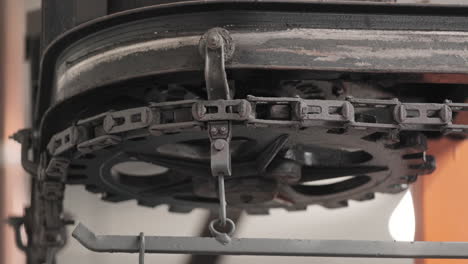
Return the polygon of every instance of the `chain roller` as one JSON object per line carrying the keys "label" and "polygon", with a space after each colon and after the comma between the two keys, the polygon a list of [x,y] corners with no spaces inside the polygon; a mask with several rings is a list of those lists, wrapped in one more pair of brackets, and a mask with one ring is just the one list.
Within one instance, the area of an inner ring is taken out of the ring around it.
{"label": "chain roller", "polygon": [[[247,99],[233,100],[190,100],[162,103],[152,103],[147,106],[112,112],[108,112],[80,120],[70,127],[54,135],[47,146],[51,159],[42,167],[47,180],[42,183],[43,206],[50,216],[45,218],[50,225],[44,231],[47,237],[60,237],[60,229],[53,228],[57,221],[61,221],[61,204],[52,200],[61,201],[59,196],[63,194],[63,182],[66,176],[68,165],[73,157],[93,152],[122,142],[131,137],[133,132],[144,131],[155,136],[174,133],[207,130],[211,141],[213,175],[218,177],[220,200],[220,219],[210,224],[210,230],[219,242],[225,244],[230,242],[230,237],[236,226],[225,215],[224,177],[231,174],[230,162],[226,165],[226,161],[230,160],[228,149],[233,125],[242,125],[256,127],[295,129],[314,127],[349,129],[354,129],[383,131],[396,138],[399,131],[439,131],[445,133],[461,133],[468,134],[468,124],[453,124],[453,113],[457,112],[468,111],[468,104],[454,103],[447,101],[443,104],[423,103],[403,103],[395,99],[386,100],[374,99],[358,99],[349,97],[345,100],[306,100],[294,97],[290,98],[260,97],[248,96]],[[378,109],[391,119],[385,121],[356,118],[361,108]],[[216,231],[215,224],[230,229],[229,233]]]}
{"label": "chain roller", "polygon": [[[116,112],[102,114],[79,121],[74,125],[54,135],[48,145],[49,154],[55,157],[59,156],[68,151],[76,150],[83,154],[92,152],[109,146],[118,144],[127,138],[125,133],[135,130],[147,129],[151,134],[156,135],[211,129],[218,131],[211,136],[216,139],[224,133],[215,122],[231,122],[236,125],[273,128],[278,127],[295,129],[313,127],[383,130],[389,132],[410,130],[425,131],[438,131],[448,133],[454,132],[468,134],[468,124],[457,124],[453,122],[453,113],[457,112],[468,111],[468,104],[446,102],[442,104],[424,103],[402,103],[395,99],[385,100],[375,99],[361,99],[349,98],[345,100],[306,100],[299,98],[290,98],[258,97],[249,96],[248,99],[203,101],[191,100],[157,104],[151,104],[147,107],[133,108]],[[388,116],[393,116],[392,122],[382,123],[377,120],[370,122],[355,120],[355,114],[359,108],[371,108],[385,110]],[[51,159],[47,172],[55,174],[67,167],[61,163],[57,163],[57,159]],[[85,133],[89,128],[97,132],[99,127],[103,128],[100,133]],[[211,107],[219,111],[215,112],[207,111]],[[233,108],[232,113],[226,111],[227,107]],[[209,128],[208,123],[216,124]]]}
{"label": "chain roller", "polygon": [[103,121],[103,128],[106,133],[113,134],[120,133],[142,128],[149,126],[153,119],[152,112],[149,107],[142,107],[138,108],[134,108],[115,112],[108,113]]}

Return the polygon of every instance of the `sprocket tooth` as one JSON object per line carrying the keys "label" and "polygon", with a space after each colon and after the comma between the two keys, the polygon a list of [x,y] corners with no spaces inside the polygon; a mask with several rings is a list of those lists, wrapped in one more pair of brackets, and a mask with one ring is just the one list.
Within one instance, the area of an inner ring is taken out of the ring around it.
{"label": "sprocket tooth", "polygon": [[436,161],[434,156],[428,155],[427,155],[425,159],[426,160],[421,163],[415,164],[410,164],[409,167],[410,169],[415,170],[416,170],[418,175],[423,175],[430,174],[435,171],[436,167]]}
{"label": "sprocket tooth", "polygon": [[299,211],[303,211],[307,210],[307,205],[297,205],[299,206],[285,207],[285,209],[286,211],[291,212]]}
{"label": "sprocket tooth", "polygon": [[86,184],[86,182],[88,179],[88,177],[84,174],[76,174],[68,173],[66,177],[66,184],[75,185],[81,184]]}
{"label": "sprocket tooth", "polygon": [[138,200],[137,203],[138,206],[149,207],[149,208],[153,208],[161,204],[159,203],[150,202],[146,201]]}
{"label": "sprocket tooth", "polygon": [[361,202],[364,201],[373,200],[375,198],[375,194],[373,193],[365,193],[367,194],[360,195],[354,198],[353,199],[353,200]]}
{"label": "sprocket tooth", "polygon": [[401,157],[405,160],[422,160],[424,159],[426,155],[425,152],[416,152],[418,153],[413,153],[405,154]]}
{"label": "sprocket tooth", "polygon": [[407,183],[393,183],[395,184],[391,184],[386,187],[385,190],[381,191],[384,193],[395,194],[400,193],[407,190],[409,186]]}
{"label": "sprocket tooth", "polygon": [[126,201],[132,199],[130,198],[125,197],[115,194],[105,192],[107,193],[102,193],[101,198],[103,201],[112,202],[116,202],[114,203]]}
{"label": "sprocket tooth", "polygon": [[190,213],[192,212],[194,208],[187,207],[183,206],[175,205],[171,205],[170,207],[169,205],[168,211],[174,213],[184,213],[182,214]]}
{"label": "sprocket tooth", "polygon": [[85,187],[86,190],[92,193],[102,193],[103,191],[103,189],[96,185],[92,184],[87,184]]}
{"label": "sprocket tooth", "polygon": [[252,215],[269,215],[269,210],[266,208],[246,208],[245,211],[247,214]]}
{"label": "sprocket tooth", "polygon": [[418,177],[418,175],[409,175],[405,177],[401,177],[403,178],[401,179],[405,181],[405,183],[411,184],[417,181]]}
{"label": "sprocket tooth", "polygon": [[369,134],[361,138],[364,140],[371,142],[376,142],[384,139],[388,134],[389,133],[381,132],[376,132]]}
{"label": "sprocket tooth", "polygon": [[[426,153],[424,152],[419,152],[415,153],[412,153],[406,154],[402,156],[403,159],[406,163],[408,167],[411,171],[411,175],[420,175],[429,174],[433,172],[436,168],[436,164],[435,159],[434,157],[430,155],[426,155]],[[411,180],[407,182],[415,182]]]}
{"label": "sprocket tooth", "polygon": [[388,145],[386,146],[392,149],[406,149],[409,153],[414,152],[422,152],[427,150],[427,140],[426,138],[423,134],[415,132],[401,132],[399,136],[399,142],[394,144]]}
{"label": "sprocket tooth", "polygon": [[348,201],[344,200],[343,201],[333,202],[323,203],[322,206],[326,208],[331,209],[343,208],[348,206]]}

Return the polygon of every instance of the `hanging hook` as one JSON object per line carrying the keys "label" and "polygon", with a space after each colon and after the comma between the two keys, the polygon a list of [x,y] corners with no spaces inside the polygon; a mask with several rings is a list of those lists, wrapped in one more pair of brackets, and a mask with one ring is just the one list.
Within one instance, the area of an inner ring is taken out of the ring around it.
{"label": "hanging hook", "polygon": [[[231,242],[231,237],[235,230],[235,223],[231,219],[227,218],[226,209],[225,191],[224,182],[224,175],[218,175],[218,183],[219,203],[220,201],[219,208],[219,218],[214,220],[210,222],[209,229],[213,237],[218,241],[223,244],[227,244]],[[224,232],[216,230],[215,224],[221,227],[225,230]]]}
{"label": "hanging hook", "polygon": [[231,238],[234,232],[235,232],[236,226],[234,222],[230,219],[226,217],[226,224],[222,227],[226,230],[224,231],[219,231],[216,229],[216,225],[222,226],[221,221],[220,219],[215,219],[209,223],[209,230],[212,236],[220,243],[225,245],[231,242]]}

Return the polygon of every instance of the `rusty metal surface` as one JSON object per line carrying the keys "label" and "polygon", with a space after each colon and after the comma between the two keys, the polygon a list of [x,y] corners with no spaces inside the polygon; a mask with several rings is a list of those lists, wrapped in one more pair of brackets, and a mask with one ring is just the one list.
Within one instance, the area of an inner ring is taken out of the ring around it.
{"label": "rusty metal surface", "polygon": [[[425,136],[402,131],[436,131],[468,133],[468,124],[451,123],[454,112],[468,111],[468,104],[453,103],[448,101],[444,104],[402,103],[395,99],[387,100],[349,98],[345,100],[306,100],[295,97],[260,97],[248,96],[243,104],[227,103],[223,105],[241,105],[245,109],[231,109],[239,114],[244,112],[243,119],[212,108],[213,119],[202,121],[201,113],[209,112],[203,108],[215,105],[209,101],[204,104],[195,100],[164,103],[150,103],[148,107],[134,108],[87,117],[52,137],[48,145],[48,151],[53,158],[43,166],[50,176],[63,178],[67,184],[84,184],[93,192],[106,193],[102,199],[116,202],[136,198],[142,205],[154,206],[162,204],[176,205],[190,209],[197,207],[213,208],[217,200],[209,167],[202,144],[210,145],[205,130],[213,134],[212,127],[221,132],[222,127],[208,126],[214,119],[232,123],[232,130],[237,138],[232,146],[235,162],[226,186],[228,191],[227,200],[236,207],[250,210],[280,207],[295,210],[305,209],[309,204],[317,203],[329,208],[344,207],[347,199],[366,200],[372,192],[397,193],[405,189],[421,175],[434,170],[434,160],[425,154]],[[169,182],[156,175],[150,183],[130,181],[112,171],[113,165],[135,159],[167,168]],[[358,175],[345,184],[321,188],[301,184],[305,182],[351,175]],[[110,118],[129,117],[120,119],[116,132],[108,129],[102,129]],[[100,139],[111,134],[121,139],[103,148]],[[281,143],[285,135],[289,135],[289,143]],[[151,119],[143,118],[147,112],[152,112]],[[309,153],[313,158],[308,162],[304,152]],[[355,150],[351,152],[341,151],[342,147]],[[220,164],[226,164],[227,159],[219,159]],[[244,152],[237,152],[240,143]],[[285,201],[274,198],[283,196]],[[70,162],[64,164],[62,157]]]}
{"label": "rusty metal surface", "polygon": [[[400,5],[376,3],[324,3],[305,1],[245,1],[194,1],[149,7],[118,13],[91,21],[74,28],[54,41],[43,53],[41,80],[41,92],[37,99],[36,124],[37,128],[45,111],[57,99],[84,91],[94,83],[94,87],[123,80],[117,66],[111,66],[116,71],[114,77],[81,76],[89,83],[81,87],[70,86],[73,92],[61,92],[57,98],[54,94],[53,83],[62,78],[56,75],[55,71],[64,72],[96,53],[101,54],[110,50],[119,53],[117,46],[135,48],[135,43],[147,43],[152,40],[166,50],[154,53],[155,48],[151,47],[148,54],[141,50],[126,65],[135,70],[132,77],[140,77],[150,74],[154,75],[179,71],[194,71],[197,79],[200,71],[201,59],[190,49],[186,48],[190,43],[190,36],[198,37],[210,27],[224,27],[235,33],[251,34],[302,29],[311,29],[408,31],[465,32],[468,27],[468,19],[466,7],[422,7],[418,5]],[[291,69],[326,70],[331,67],[338,58],[325,55],[334,46],[340,48],[342,57],[349,52],[359,54],[353,47],[360,47],[365,44],[354,43],[349,49],[349,43],[341,43],[331,40],[323,44],[315,42],[321,49],[312,48],[300,42],[296,48],[289,46],[277,46],[279,39],[272,38],[276,41],[276,46],[266,44],[254,50],[260,50],[258,54],[238,52],[239,60],[226,68],[246,68]],[[444,73],[463,73],[466,69],[460,64],[466,54],[457,53],[464,48],[463,42],[451,41],[449,37],[436,36],[433,40],[428,36],[427,41],[405,42],[405,45],[389,47],[395,54],[408,53],[406,48],[419,50],[422,45],[422,53],[433,48],[437,51],[429,57],[445,60],[446,64],[454,64],[450,69],[440,64],[430,67],[423,64],[418,66],[410,62],[406,66],[395,68],[399,61],[391,60],[391,64],[384,67],[386,58],[369,50],[371,57],[361,62],[351,55],[350,67],[349,71],[383,68],[392,72],[434,72],[438,70]],[[99,64],[95,71],[96,75],[109,76],[102,67],[109,68],[110,64]],[[272,58],[263,58],[262,50],[277,51],[279,55]],[[440,51],[437,42],[440,38],[452,51]],[[113,62],[122,62],[129,58],[124,53],[113,58]],[[415,51],[418,62],[428,62],[428,58]],[[174,38],[175,34],[188,43],[171,42]],[[250,59],[264,60],[254,65]],[[62,81],[75,78],[71,73]],[[181,61],[172,61],[179,56],[186,59]],[[58,67],[64,62],[68,65],[64,68]],[[300,40],[302,36],[289,36]],[[298,64],[291,64],[297,58]],[[285,59],[291,63],[282,63]],[[371,40],[377,44],[379,40]],[[147,57],[146,61],[140,56]],[[172,64],[165,67],[168,62]]]}
{"label": "rusty metal surface", "polygon": [[[452,32],[416,31],[412,32],[398,31],[360,30],[308,29],[292,29],[283,31],[248,33],[233,33],[232,35],[238,50],[226,67],[231,70],[242,69],[308,70],[361,72],[410,73],[468,73],[468,33]],[[140,76],[155,75],[162,73],[184,71],[203,71],[202,60],[194,57],[193,51],[197,49],[199,36],[182,37],[154,40],[110,49],[97,55],[73,61],[65,60],[58,67],[55,83],[57,94],[56,100],[60,101],[83,92],[108,83]],[[128,70],[128,65],[146,65]]]}
{"label": "rusty metal surface", "polygon": [[[176,5],[146,9],[89,23],[57,40],[45,53],[38,116],[42,117],[42,110],[52,105],[51,111],[69,120],[55,120],[48,114],[42,121],[56,131],[39,134],[28,131],[27,140],[34,141],[35,156],[29,162],[39,162],[31,204],[23,220],[28,236],[28,254],[36,250],[39,262],[53,262],[53,254],[65,244],[64,225],[70,222],[62,213],[65,184],[84,184],[89,192],[103,193],[103,199],[114,202],[133,199],[146,206],[169,204],[184,212],[196,207],[214,208],[217,202],[213,190],[199,186],[212,186],[212,177],[207,177],[205,154],[200,146],[205,144],[208,131],[211,142],[211,173],[219,178],[220,223],[231,223],[231,230],[220,234],[212,221],[210,229],[219,242],[229,244],[235,223],[226,218],[226,199],[237,207],[251,211],[281,207],[290,210],[305,210],[309,204],[317,203],[329,208],[346,207],[348,199],[371,200],[374,192],[397,193],[404,190],[420,176],[435,169],[434,159],[425,153],[425,138],[419,134],[400,131],[434,131],[440,133],[468,133],[468,124],[452,124],[452,112],[468,111],[466,104],[402,103],[396,99],[355,99],[347,96],[346,100],[306,99],[278,94],[261,97],[249,96],[240,83],[242,103],[199,102],[199,98],[230,100],[231,85],[240,80],[226,77],[243,71],[364,73],[467,74],[466,42],[468,15],[454,8],[416,10],[387,5],[384,12],[373,12],[378,5],[349,5],[341,11],[334,10],[337,6],[275,1],[256,4],[246,1],[220,7],[219,2],[206,1],[188,3],[189,9],[180,11],[170,8],[186,6]],[[238,47],[226,68],[221,35],[207,36],[205,48],[205,83],[192,84],[192,103],[173,95],[156,100],[143,96],[134,102],[128,97],[112,105],[118,109],[104,107],[64,115],[56,109],[76,99],[75,110],[85,103],[81,94],[94,95],[106,85],[108,94],[117,97],[112,89],[114,84],[150,76],[187,80],[181,73],[193,74],[190,80],[199,81],[203,59],[196,54],[200,32],[213,25],[229,28]],[[336,241],[326,246],[352,249],[338,252],[338,256],[429,257],[467,257],[458,251],[467,245],[443,244],[408,245],[374,242],[359,244]],[[325,242],[304,241],[304,245],[288,240],[244,240],[230,251],[191,250],[190,245],[205,242],[197,239],[176,238],[163,243],[182,242],[187,248],[177,252],[225,254],[264,254],[320,256],[331,254],[315,245]],[[131,172],[116,172],[118,165],[137,159],[162,166],[165,171],[145,178]],[[241,137],[262,143],[244,146],[244,152],[237,156],[235,171],[225,186],[231,197],[225,198],[224,176],[231,175],[231,132]],[[121,237],[100,248],[99,241],[89,248],[103,251],[127,249],[114,247],[126,238]],[[286,132],[293,142],[278,150],[266,148],[283,137]],[[318,187],[310,182],[343,177],[352,178]],[[330,88],[335,96],[343,95],[345,86],[339,83]],[[182,155],[170,155],[189,149],[198,159],[191,160]],[[176,144],[188,139],[192,140],[181,151]],[[46,150],[38,146],[38,139],[49,142]],[[252,247],[260,242],[267,246],[257,251]],[[316,251],[302,250],[311,243]],[[206,113],[212,114],[208,121],[201,120]],[[257,161],[270,163],[275,158],[274,166],[264,165]],[[146,239],[141,235],[140,252]],[[161,146],[167,153],[157,153]],[[241,248],[252,243],[247,251]],[[156,11],[156,16],[144,16]]]}

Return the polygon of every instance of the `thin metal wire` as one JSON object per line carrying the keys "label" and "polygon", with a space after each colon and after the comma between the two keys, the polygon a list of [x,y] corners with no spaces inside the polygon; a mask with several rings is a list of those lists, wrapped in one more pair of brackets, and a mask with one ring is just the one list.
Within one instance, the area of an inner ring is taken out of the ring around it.
{"label": "thin metal wire", "polygon": [[221,225],[224,227],[226,224],[227,219],[226,208],[225,190],[224,181],[224,175],[218,175],[218,183],[219,203],[219,218],[221,222]]}

